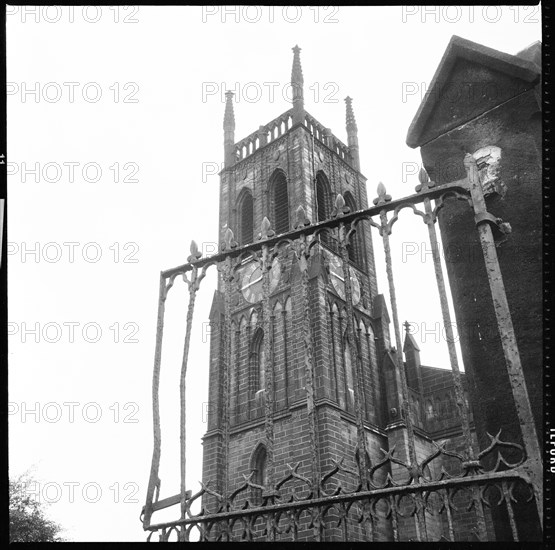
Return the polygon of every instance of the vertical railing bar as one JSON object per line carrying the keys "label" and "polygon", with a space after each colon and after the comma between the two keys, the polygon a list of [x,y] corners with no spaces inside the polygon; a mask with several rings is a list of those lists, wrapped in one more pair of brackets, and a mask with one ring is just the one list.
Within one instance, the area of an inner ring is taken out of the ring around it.
{"label": "vertical railing bar", "polygon": [[284,359],[284,381],[285,407],[288,408],[289,404],[289,372],[288,361],[287,342],[288,338],[287,323],[287,316],[286,301],[283,305],[282,314],[282,327],[283,337]]}
{"label": "vertical railing bar", "polygon": [[240,347],[241,327],[238,321],[237,326],[235,333],[235,359],[234,363],[235,375],[235,386],[234,390],[235,398],[235,414],[234,414],[236,423],[239,423],[241,420],[241,408],[242,404],[240,402],[240,361],[241,345]]}
{"label": "vertical railing bar", "polygon": [[[271,317],[272,313],[270,305],[270,273],[272,262],[270,257],[268,245],[262,245],[261,267],[262,273],[262,291],[263,295],[262,304],[263,327],[264,335],[263,343],[264,347],[264,363],[263,367],[264,371],[265,393],[264,397],[265,411],[265,429],[267,461],[266,463],[267,473],[267,485],[273,493],[274,487],[274,401],[274,374],[272,366],[272,354],[273,344],[271,335],[272,325]],[[270,504],[273,504],[273,495],[270,499]]]}
{"label": "vertical railing bar", "polygon": [[149,479],[143,523],[144,528],[150,524],[155,487],[159,487],[160,481],[158,477],[161,453],[161,434],[160,417],[159,396],[160,374],[165,308],[165,301],[167,296],[166,279],[160,272],[156,338],[153,372],[152,387],[153,429],[153,450],[150,475]]}
{"label": "vertical railing bar", "polygon": [[298,524],[297,526],[298,519],[297,514],[293,513],[293,541],[298,541]]}
{"label": "vertical railing bar", "polygon": [[363,362],[363,354],[362,335],[362,330],[359,323],[356,328],[357,336],[357,348],[361,367],[360,371],[361,381],[361,392],[363,396],[362,400],[364,405],[364,416],[368,422],[370,419],[368,404],[369,399],[365,398],[368,396],[367,387],[362,366]]}
{"label": "vertical railing bar", "polygon": [[[468,408],[466,404],[458,360],[447,295],[436,230],[434,217],[430,199],[426,197],[423,202],[426,215],[424,220],[427,226],[432,253],[434,268],[447,344],[450,363],[452,372],[456,404],[460,415],[465,449],[466,461],[462,466],[468,470],[477,471],[479,464],[476,460],[472,440]],[[472,485],[472,495],[474,500],[478,531],[480,540],[486,540],[487,536],[484,511],[479,495],[479,489]],[[421,184],[426,187],[427,181]]]}
{"label": "vertical railing bar", "polygon": [[506,505],[509,518],[509,521],[514,542],[519,542],[518,532],[511,500],[510,492],[506,481],[502,481],[502,488],[503,496]]}
{"label": "vertical railing bar", "polygon": [[186,500],[187,496],[186,485],[186,379],[188,360],[196,294],[205,271],[199,276],[197,267],[193,266],[190,281],[184,272],[183,279],[187,284],[189,292],[189,301],[187,310],[186,325],[186,329],[181,369],[180,378],[180,468],[181,475],[180,488],[181,519],[184,519],[186,514]]}
{"label": "vertical railing bar", "polygon": [[338,375],[336,355],[335,332],[333,305],[331,305],[329,310],[330,320],[330,333],[331,337],[330,340],[332,351],[332,359],[331,363],[333,367],[333,371],[335,386],[335,399],[338,406],[340,402],[339,393],[339,380]]}
{"label": "vertical railing bar", "polygon": [[[378,392],[378,386],[376,376],[376,369],[375,371],[376,366],[373,360],[374,358],[372,351],[372,345],[375,345],[375,341],[371,341],[370,336],[369,327],[367,327],[365,337],[366,337],[368,353],[369,363],[370,368],[369,371],[369,376],[370,384],[372,387],[372,395],[374,402],[374,408],[373,406],[375,420],[379,423],[381,422],[381,418],[379,412],[378,401],[379,403]],[[372,416],[371,414],[370,414],[370,421]],[[372,409],[370,409],[370,413],[372,412]],[[373,328],[372,331],[373,334]]]}
{"label": "vertical railing bar", "polygon": [[[399,320],[398,316],[396,294],[393,275],[392,260],[389,238],[390,230],[388,223],[386,210],[381,210],[380,215],[381,226],[380,231],[383,242],[387,275],[395,337],[397,349],[396,357],[397,361],[397,370],[401,386],[401,396],[403,415],[407,430],[408,442],[408,459],[411,475],[417,474],[416,482],[419,481],[420,475],[415,446],[415,438],[414,429],[410,415],[410,411],[408,393],[408,387],[402,354],[402,347]],[[425,527],[422,523],[421,511],[419,510],[417,514],[417,521],[420,527],[420,531],[425,534]]]}
{"label": "vertical railing bar", "polygon": [[226,508],[228,507],[229,485],[229,450],[230,428],[230,397],[229,384],[231,360],[232,335],[231,332],[231,300],[233,272],[232,258],[228,256],[225,261],[223,269],[224,283],[224,326],[220,333],[224,335],[224,343],[223,366],[222,373],[223,377],[222,384],[222,413],[221,417],[223,436],[223,488],[222,495]]}
{"label": "vertical railing bar", "polygon": [[444,506],[446,511],[448,527],[449,536],[449,540],[453,542],[455,541],[453,522],[452,514],[449,500],[448,489],[442,489],[441,493]]}
{"label": "vertical railing bar", "polygon": [[442,315],[445,330],[450,363],[452,370],[456,401],[460,416],[464,442],[467,455],[467,460],[471,461],[475,460],[471,434],[468,410],[466,404],[457,354],[448,303],[447,294],[441,261],[437,236],[435,228],[435,220],[432,214],[431,200],[425,197],[424,202],[426,217],[425,222],[427,226],[432,252],[432,256]]}
{"label": "vertical railing bar", "polygon": [[247,344],[246,349],[246,357],[247,389],[247,397],[248,407],[247,416],[248,420],[251,420],[256,417],[255,400],[255,393],[253,375],[251,364],[250,344],[252,340],[253,327],[251,325],[251,321],[252,317],[249,317],[246,326],[246,340]]}
{"label": "vertical railing bar", "polygon": [[397,509],[395,501],[395,496],[391,495],[389,498],[390,506],[391,510],[392,526],[394,542],[399,542],[398,522]]}
{"label": "vertical railing bar", "polygon": [[343,384],[344,402],[345,410],[349,412],[349,393],[348,389],[346,365],[345,352],[345,344],[343,334],[343,322],[342,322],[344,318],[342,314],[344,310],[338,308],[339,341],[340,352],[341,360],[341,369],[343,373]]}
{"label": "vertical railing bar", "polygon": [[464,164],[468,177],[478,233],[483,253],[486,270],[508,375],[510,383],[527,459],[523,466],[527,471],[533,487],[540,525],[543,530],[543,495],[542,456],[521,362],[520,356],[504,285],[496,250],[495,243],[490,225],[491,221],[486,205],[481,184],[479,180],[477,163],[471,154],[467,154],[464,159]]}
{"label": "vertical railing bar", "polygon": [[[303,330],[306,396],[307,408],[307,414],[309,426],[310,449],[311,463],[311,483],[314,497],[319,496],[319,486],[320,474],[317,435],[317,416],[315,408],[314,383],[314,360],[312,344],[313,340],[311,322],[309,292],[309,282],[308,263],[310,255],[309,243],[307,241],[306,237],[303,233],[299,239],[297,254],[301,275],[301,280],[303,299]],[[318,520],[314,524],[314,533],[317,540],[320,538]]]}
{"label": "vertical railing bar", "polygon": [[374,520],[372,512],[372,504],[370,499],[365,499],[363,506],[363,513],[366,513],[367,518],[365,522],[365,526],[368,526],[366,530],[368,534],[367,537],[367,541],[374,542],[375,535],[374,534]]}
{"label": "vertical railing bar", "polygon": [[[413,500],[416,504],[415,509],[415,513],[417,520],[415,523],[416,537],[417,541],[422,541],[422,525],[424,528],[424,533],[426,533],[425,520],[425,513],[422,508],[418,507],[423,499],[419,498],[419,493],[411,493]],[[425,535],[425,541],[427,538]]]}
{"label": "vertical railing bar", "polygon": [[361,392],[363,387],[362,380],[362,368],[356,331],[354,325],[355,318],[352,300],[351,273],[347,247],[349,235],[344,223],[340,223],[339,228],[340,253],[342,261],[342,266],[344,278],[345,299],[347,314],[347,331],[349,335],[349,339],[348,343],[351,353],[351,358],[355,361],[356,369],[356,383],[354,383],[355,414],[357,430],[357,441],[359,452],[359,462],[360,482],[365,491],[368,487],[368,475],[369,465],[367,461],[367,451],[363,412],[362,407],[362,399]]}

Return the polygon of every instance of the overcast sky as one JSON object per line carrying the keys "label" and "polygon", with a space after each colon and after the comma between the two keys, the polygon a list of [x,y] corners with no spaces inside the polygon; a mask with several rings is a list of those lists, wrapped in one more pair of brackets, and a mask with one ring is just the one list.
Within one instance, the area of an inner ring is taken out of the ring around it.
{"label": "overcast sky", "polygon": [[[412,192],[416,184],[420,153],[405,146],[406,132],[452,34],[513,54],[542,37],[538,7],[281,8],[181,7],[62,7],[8,7],[7,25],[9,249],[9,329],[10,473],[16,475],[32,468],[41,485],[35,488],[43,501],[53,501],[48,513],[67,528],[67,536],[76,541],[145,540],[138,516],[145,499],[152,449],[151,384],[155,337],[159,271],[185,263],[191,238],[209,253],[217,239],[218,173],[223,159],[223,91],[235,90],[236,142],[287,110],[293,45],[300,45],[307,110],[346,143],[344,97],[351,95],[358,125],[362,172],[367,176],[370,201],[380,180],[395,199]],[[420,255],[427,236],[425,226],[403,213],[392,241],[400,317],[432,332],[423,339],[421,329],[416,335],[424,364],[448,368],[447,350],[440,331],[441,318],[430,255]],[[185,285],[180,280],[169,293],[162,370],[162,498],[179,492],[178,380],[183,342],[186,301]],[[197,304],[188,378],[188,486],[196,492],[201,474],[201,437],[205,430],[208,358],[206,326],[215,277],[204,280]],[[388,301],[381,243],[373,239],[380,272],[379,286]]]}

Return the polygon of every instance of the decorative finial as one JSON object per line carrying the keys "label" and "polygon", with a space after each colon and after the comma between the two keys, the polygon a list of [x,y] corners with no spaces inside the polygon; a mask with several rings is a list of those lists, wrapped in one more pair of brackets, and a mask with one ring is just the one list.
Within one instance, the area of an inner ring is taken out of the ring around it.
{"label": "decorative finial", "polygon": [[303,87],[304,81],[300,59],[300,54],[301,48],[297,45],[292,48],[294,55],[291,77],[293,111],[293,124],[302,123],[304,120],[304,108]]}
{"label": "decorative finial", "polygon": [[410,323],[407,321],[404,322],[405,331],[409,334],[410,334]]}
{"label": "decorative finial", "polygon": [[338,194],[336,197],[335,202],[335,206],[333,214],[333,217],[342,216],[349,213],[350,212],[350,208],[346,205],[345,200],[342,194]]}
{"label": "decorative finial", "polygon": [[377,187],[377,191],[378,197],[373,200],[373,204],[376,205],[385,204],[383,203],[387,202],[391,201],[391,197],[387,192],[385,186],[382,182],[379,182],[379,183]]}
{"label": "decorative finial", "polygon": [[418,177],[420,184],[415,187],[415,190],[417,193],[421,191],[435,186],[435,183],[431,181],[425,168],[422,166],[419,172]]}
{"label": "decorative finial", "polygon": [[235,130],[235,121],[233,103],[234,92],[229,90],[225,92],[226,101],[224,117],[224,122],[223,124],[224,130]]}
{"label": "decorative finial", "polygon": [[352,98],[348,96],[345,98],[346,108],[346,128],[349,148],[351,155],[353,167],[357,170],[360,170],[360,161],[358,139],[358,130],[352,105]]}
{"label": "decorative finial", "polygon": [[234,92],[228,90],[225,95],[226,97],[226,102],[223,125],[224,133],[224,163],[225,167],[229,167],[233,165],[235,161],[234,145],[235,117],[234,118],[233,100]]}
{"label": "decorative finial", "polygon": [[188,262],[193,262],[201,258],[202,257],[202,253],[200,253],[196,241],[192,240],[190,246],[190,255],[187,259]]}
{"label": "decorative finial", "polygon": [[228,226],[224,233],[224,242],[221,248],[225,250],[225,249],[229,250],[229,249],[237,247],[238,243],[235,241],[233,231]]}
{"label": "decorative finial", "polygon": [[336,209],[338,210],[342,210],[345,205],[345,201],[344,198],[342,194],[338,194],[336,197],[335,204]]}
{"label": "decorative finial", "polygon": [[352,104],[352,98],[348,96],[345,98],[346,108],[346,126],[348,134],[357,132],[357,127],[353,109]]}
{"label": "decorative finial", "polygon": [[261,226],[261,232],[258,238],[263,240],[271,237],[275,235],[275,233],[271,228],[271,224],[268,218],[264,216]]}
{"label": "decorative finial", "polygon": [[297,221],[296,225],[296,229],[299,229],[304,227],[308,225],[310,225],[310,220],[307,219],[305,208],[301,205],[299,205],[296,211],[296,219]]}

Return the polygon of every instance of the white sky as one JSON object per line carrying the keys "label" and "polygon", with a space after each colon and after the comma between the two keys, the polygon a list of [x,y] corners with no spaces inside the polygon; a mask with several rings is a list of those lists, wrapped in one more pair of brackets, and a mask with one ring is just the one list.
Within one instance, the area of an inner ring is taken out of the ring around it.
{"label": "white sky", "polygon": [[[151,392],[159,271],[185,262],[192,238],[207,250],[217,240],[218,166],[223,160],[223,92],[229,88],[239,93],[235,107],[237,141],[290,107],[284,96],[291,73],[292,47],[299,44],[305,83],[305,105],[308,111],[346,143],[344,96],[352,96],[358,125],[362,171],[368,178],[370,201],[380,180],[395,199],[414,191],[419,153],[405,146],[406,132],[452,34],[513,54],[542,37],[538,7],[406,8],[397,7],[301,8],[240,8],[236,16],[217,7],[84,8],[8,8],[7,39],[8,107],[9,214],[8,219],[10,356],[9,377],[11,474],[16,475],[33,466],[43,500],[51,500],[50,515],[65,526],[68,538],[78,541],[128,541],[145,539],[138,517],[146,495],[152,448]],[[168,297],[162,372],[162,498],[179,492],[178,382],[184,331],[186,295],[184,282],[178,281]],[[402,213],[392,244],[400,317],[433,331],[441,319],[430,256],[415,254],[402,261],[402,242],[427,243],[426,227]],[[188,375],[188,484],[196,492],[200,478],[209,345],[202,337],[214,287],[214,276],[205,280],[199,296]],[[424,340],[416,333],[424,364],[448,367],[447,348],[437,332]],[[381,242],[374,238],[381,292],[386,292]],[[39,173],[22,175],[38,163]],[[39,333],[22,335],[38,323]],[[39,97],[21,91],[37,88]],[[70,402],[75,403],[73,423],[70,417]],[[37,408],[38,417],[21,411]],[[21,253],[36,247],[38,255]],[[69,323],[76,328],[72,342]],[[403,89],[415,92],[403,98]]]}

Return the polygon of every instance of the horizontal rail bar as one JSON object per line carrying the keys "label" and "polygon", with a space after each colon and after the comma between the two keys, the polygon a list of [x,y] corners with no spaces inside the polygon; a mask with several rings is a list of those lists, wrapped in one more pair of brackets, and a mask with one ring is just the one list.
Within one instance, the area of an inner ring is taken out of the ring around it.
{"label": "horizontal rail bar", "polygon": [[335,227],[342,223],[348,223],[362,216],[376,216],[382,211],[391,211],[404,204],[417,204],[427,198],[433,200],[450,191],[459,191],[469,193],[468,179],[464,178],[447,184],[430,188],[425,191],[407,196],[397,200],[392,200],[378,205],[314,224],[266,239],[229,250],[204,258],[162,271],[162,276],[169,277],[190,271],[195,267],[199,268],[209,264],[221,262],[228,256],[237,256],[245,252],[259,250],[263,245],[272,246],[285,239],[295,240],[302,234],[309,235],[322,228],[329,227]]}
{"label": "horizontal rail bar", "polygon": [[461,487],[486,484],[495,481],[522,480],[529,483],[529,478],[524,467],[525,463],[517,469],[500,472],[493,472],[471,476],[435,481],[423,484],[414,484],[346,494],[334,495],[302,501],[281,503],[265,507],[250,508],[225,512],[195,516],[188,518],[150,525],[143,529],[152,531],[175,526],[210,522],[229,519],[235,517],[240,517],[300,509],[310,508],[332,504],[339,502],[345,502],[380,498],[388,495],[405,494],[436,491],[451,487]]}

